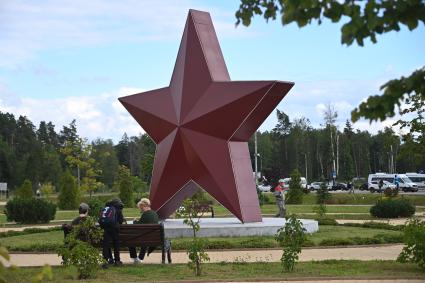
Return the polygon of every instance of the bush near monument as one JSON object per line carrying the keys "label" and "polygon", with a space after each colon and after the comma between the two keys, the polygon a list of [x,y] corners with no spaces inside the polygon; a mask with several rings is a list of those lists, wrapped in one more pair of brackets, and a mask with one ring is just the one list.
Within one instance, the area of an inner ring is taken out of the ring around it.
{"label": "bush near monument", "polygon": [[411,217],[415,212],[415,208],[408,200],[402,199],[383,199],[378,201],[375,205],[370,208],[370,214],[375,217],[382,218],[390,218],[407,217]]}
{"label": "bush near monument", "polygon": [[193,236],[191,241],[187,248],[187,254],[189,258],[188,266],[193,269],[196,276],[200,276],[202,272],[202,264],[210,259],[206,251],[206,240],[201,238],[197,238],[197,233],[200,229],[200,220],[204,214],[210,211],[211,202],[203,191],[199,191],[190,198],[186,199],[183,203],[181,207],[177,212],[177,215],[184,218],[183,223],[189,226],[192,230]]}
{"label": "bush near monument", "polygon": [[286,224],[276,232],[278,233],[274,236],[276,240],[283,249],[283,253],[281,259],[282,266],[285,271],[293,271],[295,264],[299,258],[299,253],[301,253],[301,249],[302,245],[306,239],[306,231],[301,221],[297,219],[294,215],[290,215],[292,216],[286,218]]}
{"label": "bush near monument", "polygon": [[101,242],[103,235],[103,230],[95,226],[95,218],[89,217],[79,225],[74,226],[72,232],[68,235],[64,241],[66,245],[61,247],[58,251],[59,256],[62,256],[64,265],[68,266],[72,265],[77,267],[79,279],[95,278],[100,265],[104,262],[98,251],[99,250],[91,245]]}
{"label": "bush near monument", "polygon": [[38,199],[34,198],[28,199],[15,198],[9,201],[8,201],[5,207],[5,211],[8,221],[14,221],[18,223],[32,224],[33,223],[47,223],[55,218],[56,210],[56,205],[50,202],[43,199]]}
{"label": "bush near monument", "polygon": [[396,261],[403,262],[412,262],[416,263],[425,271],[425,222],[418,219],[411,219],[404,229],[404,240],[405,246]]}

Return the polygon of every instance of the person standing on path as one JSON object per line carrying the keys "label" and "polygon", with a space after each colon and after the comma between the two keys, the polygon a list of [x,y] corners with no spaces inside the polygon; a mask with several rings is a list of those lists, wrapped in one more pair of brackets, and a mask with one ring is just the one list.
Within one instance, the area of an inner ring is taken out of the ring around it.
{"label": "person standing on path", "polygon": [[285,211],[284,202],[285,198],[284,191],[284,184],[283,179],[279,179],[279,184],[274,188],[273,193],[276,199],[276,204],[278,209],[278,213],[274,216],[277,217],[281,217],[281,218],[285,217]]}
{"label": "person standing on path", "polygon": [[382,179],[381,179],[378,184],[379,190],[379,192],[382,192],[383,186],[384,184]]}
{"label": "person standing on path", "polygon": [[[102,253],[103,257],[109,264],[113,264],[117,266],[123,265],[120,259],[119,229],[121,223],[122,224],[125,220],[122,213],[123,208],[123,204],[121,200],[116,198],[111,201],[106,203],[105,206],[101,212],[101,215],[99,219],[99,223],[104,232],[102,248]],[[112,258],[111,243],[114,249],[114,258]],[[107,263],[101,267],[107,268]]]}
{"label": "person standing on path", "polygon": [[396,174],[394,178],[394,183],[396,186],[396,190],[399,191],[399,187],[400,181],[398,176]]}

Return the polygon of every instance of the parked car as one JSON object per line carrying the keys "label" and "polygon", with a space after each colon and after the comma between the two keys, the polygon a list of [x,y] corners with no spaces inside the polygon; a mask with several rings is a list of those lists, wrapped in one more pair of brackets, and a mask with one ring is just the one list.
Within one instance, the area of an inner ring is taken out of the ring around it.
{"label": "parked car", "polygon": [[312,182],[310,185],[310,190],[319,190],[320,188],[323,183],[324,182]]}
{"label": "parked car", "polygon": [[364,183],[358,188],[361,190],[368,190],[368,183],[366,183],[368,182]]}
{"label": "parked car", "polygon": [[367,183],[366,186],[364,186],[365,182],[366,184],[367,182],[367,178],[361,177],[355,177],[352,179],[352,183],[355,189],[360,189],[361,191],[363,186],[364,190],[367,190]]}
{"label": "parked car", "polygon": [[369,189],[371,193],[378,192],[382,192],[388,188],[389,188],[392,190],[396,190],[396,185],[385,180],[383,180],[383,184],[382,188],[379,188],[379,181],[375,180],[373,182],[372,180],[370,184],[369,185]]}
{"label": "parked car", "polygon": [[265,185],[261,184],[257,186],[260,191],[265,192],[270,192],[271,188],[271,186],[269,185]]}
{"label": "parked car", "polygon": [[337,182],[333,185],[332,186],[332,190],[347,190],[347,185],[345,183],[341,183]]}
{"label": "parked car", "polygon": [[[300,177],[300,184],[302,189],[307,189],[310,187],[307,185],[307,181],[305,177]],[[283,184],[283,188],[286,190],[290,189],[289,188],[289,183],[291,179],[292,178],[286,178],[282,179],[279,180],[282,180]]]}

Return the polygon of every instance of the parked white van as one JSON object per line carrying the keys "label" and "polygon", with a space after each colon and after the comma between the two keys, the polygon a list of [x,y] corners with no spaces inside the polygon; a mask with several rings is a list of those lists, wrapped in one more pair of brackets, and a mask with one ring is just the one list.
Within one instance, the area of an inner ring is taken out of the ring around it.
{"label": "parked white van", "polygon": [[419,190],[425,190],[425,174],[415,173],[406,173],[405,175],[411,180],[415,183],[417,184]]}
{"label": "parked white van", "polygon": [[418,191],[418,186],[404,174],[396,174],[380,173],[377,173],[373,174],[369,174],[368,179],[368,187],[370,191],[374,190],[374,185],[377,181],[378,184],[380,180],[387,181],[387,182],[395,184],[395,179],[397,176],[399,183],[399,189],[400,189],[405,192],[410,191],[414,192]]}

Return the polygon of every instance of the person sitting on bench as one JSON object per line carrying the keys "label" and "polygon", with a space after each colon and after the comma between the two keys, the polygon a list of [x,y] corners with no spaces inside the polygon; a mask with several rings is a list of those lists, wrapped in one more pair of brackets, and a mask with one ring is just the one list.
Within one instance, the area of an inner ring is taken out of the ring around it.
{"label": "person sitting on bench", "polygon": [[[157,212],[151,209],[151,207],[150,200],[146,198],[142,198],[138,203],[137,206],[140,210],[142,214],[139,220],[136,220],[132,223],[137,224],[158,224],[159,218]],[[135,264],[142,263],[147,251],[148,255],[156,248],[154,247],[141,247],[140,251],[139,256],[137,256],[137,252],[135,247],[131,247],[129,248],[130,256],[133,260]]]}
{"label": "person sitting on bench", "polygon": [[62,227],[64,234],[65,238],[72,230],[73,226],[78,225],[87,219],[88,214],[89,210],[89,205],[83,202],[79,206],[78,212],[79,210],[79,216],[72,220],[71,224],[63,224]]}

